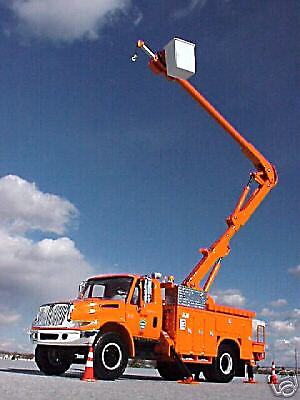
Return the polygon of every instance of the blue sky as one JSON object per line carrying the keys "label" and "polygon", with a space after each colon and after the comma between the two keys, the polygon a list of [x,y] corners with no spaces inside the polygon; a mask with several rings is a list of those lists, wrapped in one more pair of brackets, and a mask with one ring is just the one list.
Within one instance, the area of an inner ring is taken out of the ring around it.
{"label": "blue sky", "polygon": [[145,273],[155,270],[174,275],[179,283],[199,259],[198,248],[208,246],[225,230],[225,219],[229,215],[252,168],[235,143],[176,85],[151,74],[143,54],[134,64],[130,61],[137,39],[143,38],[155,51],[161,49],[174,35],[196,43],[197,73],[190,81],[277,167],[280,182],[232,242],[231,253],[224,262],[213,288],[219,301],[253,309],[268,322],[273,354],[288,363],[292,348],[300,342],[299,263],[299,128],[300,6],[298,1],[270,0],[261,1],[201,0],[157,2],[126,0],[82,2],[50,0],[0,0],[0,7],[0,83],[0,181],[1,219],[0,292],[10,297],[0,307],[0,348],[29,347],[25,332],[40,302],[73,296],[79,280],[94,273],[127,271]]}

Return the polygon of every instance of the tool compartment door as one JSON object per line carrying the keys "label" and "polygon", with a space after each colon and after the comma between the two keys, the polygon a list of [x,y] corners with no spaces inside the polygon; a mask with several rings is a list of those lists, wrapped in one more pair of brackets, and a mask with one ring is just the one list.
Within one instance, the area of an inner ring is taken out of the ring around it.
{"label": "tool compartment door", "polygon": [[177,307],[176,336],[176,351],[182,354],[192,354],[192,347],[193,339],[192,335],[193,331],[193,319],[191,314],[189,308],[183,307]]}
{"label": "tool compartment door", "polygon": [[176,344],[176,349],[179,353],[189,355],[198,355],[203,354],[204,348],[205,319],[201,312],[194,310],[196,309],[185,307],[178,307],[177,311]]}
{"label": "tool compartment door", "polygon": [[193,311],[192,317],[193,321],[192,343],[192,349],[195,355],[203,355],[204,351],[205,341],[205,323],[206,321],[204,315],[199,311]]}

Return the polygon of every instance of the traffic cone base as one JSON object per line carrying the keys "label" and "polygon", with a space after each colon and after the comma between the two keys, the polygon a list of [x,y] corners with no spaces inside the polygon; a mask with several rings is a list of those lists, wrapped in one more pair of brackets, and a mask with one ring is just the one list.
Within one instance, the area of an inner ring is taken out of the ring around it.
{"label": "traffic cone base", "polygon": [[177,383],[184,384],[197,384],[201,383],[199,381],[195,381],[191,375],[190,377],[180,380],[177,381]]}
{"label": "traffic cone base", "polygon": [[94,376],[93,356],[93,348],[94,347],[90,346],[86,364],[83,376],[81,378],[82,381],[91,382],[95,382],[96,380]]}
{"label": "traffic cone base", "polygon": [[249,378],[248,380],[244,380],[243,383],[253,384],[257,384],[257,382],[253,379],[255,378]]}

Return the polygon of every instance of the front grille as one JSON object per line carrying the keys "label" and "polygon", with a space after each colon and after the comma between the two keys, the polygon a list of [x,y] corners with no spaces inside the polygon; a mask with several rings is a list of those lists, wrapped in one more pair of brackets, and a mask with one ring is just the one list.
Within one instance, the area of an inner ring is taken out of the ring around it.
{"label": "front grille", "polygon": [[47,305],[41,306],[38,314],[36,318],[33,322],[33,326],[40,326],[38,327],[47,326],[62,326],[66,320],[68,314],[71,306],[71,304],[51,304]]}

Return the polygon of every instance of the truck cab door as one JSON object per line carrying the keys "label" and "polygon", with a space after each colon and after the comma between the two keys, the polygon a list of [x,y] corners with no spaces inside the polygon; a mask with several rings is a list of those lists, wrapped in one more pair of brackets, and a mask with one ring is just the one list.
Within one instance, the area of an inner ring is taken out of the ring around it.
{"label": "truck cab door", "polygon": [[162,321],[162,301],[159,282],[157,280],[146,277],[137,280],[133,293],[126,305],[126,321],[133,336],[141,338],[157,340],[160,336]]}

